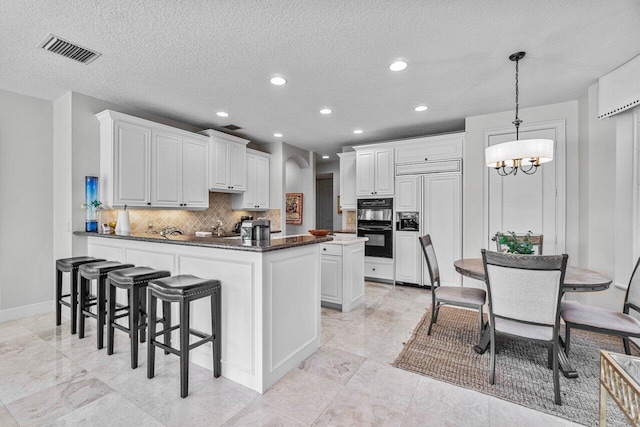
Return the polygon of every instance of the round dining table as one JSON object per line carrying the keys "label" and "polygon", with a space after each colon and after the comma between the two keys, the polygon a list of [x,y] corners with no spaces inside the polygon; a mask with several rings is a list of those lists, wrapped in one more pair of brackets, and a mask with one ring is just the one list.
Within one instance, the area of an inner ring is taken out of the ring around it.
{"label": "round dining table", "polygon": [[[610,277],[591,270],[580,268],[567,266],[562,291],[565,292],[589,292],[600,291],[608,289],[613,280]],[[470,258],[468,259],[461,259],[454,262],[455,270],[462,275],[468,277],[485,282],[485,272],[482,258]],[[560,368],[566,378],[575,378],[579,375],[576,370],[572,368],[566,355],[563,349],[561,348],[559,352],[559,356]],[[489,328],[485,327],[479,343],[474,347],[476,352],[482,354],[486,351],[490,343],[490,337]],[[564,347],[564,343],[561,337],[561,346]]]}
{"label": "round dining table", "polygon": [[[582,268],[567,266],[563,286],[562,288],[563,292],[591,292],[604,290],[608,289],[613,280],[610,277],[594,271]],[[482,258],[470,258],[468,259],[461,259],[454,262],[455,270],[462,275],[468,277],[485,282],[485,273]]]}

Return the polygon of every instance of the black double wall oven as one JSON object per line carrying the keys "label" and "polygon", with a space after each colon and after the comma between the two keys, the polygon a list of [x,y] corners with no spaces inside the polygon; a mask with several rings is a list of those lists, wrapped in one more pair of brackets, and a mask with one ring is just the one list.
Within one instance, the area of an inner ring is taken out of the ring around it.
{"label": "black double wall oven", "polygon": [[365,244],[365,256],[387,258],[393,258],[393,198],[384,198],[382,199],[359,199],[357,205],[357,233],[359,237],[368,237],[369,239]]}

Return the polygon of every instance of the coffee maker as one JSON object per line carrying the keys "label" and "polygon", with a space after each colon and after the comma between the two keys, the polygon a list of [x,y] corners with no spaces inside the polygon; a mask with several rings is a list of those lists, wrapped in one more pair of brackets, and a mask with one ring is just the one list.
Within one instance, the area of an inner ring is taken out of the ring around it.
{"label": "coffee maker", "polygon": [[242,240],[245,241],[270,242],[270,220],[246,220],[242,222],[241,228],[241,232]]}
{"label": "coffee maker", "polygon": [[249,220],[253,220],[253,216],[241,216],[240,221],[235,224],[233,229],[233,233],[241,233],[241,229],[243,221]]}

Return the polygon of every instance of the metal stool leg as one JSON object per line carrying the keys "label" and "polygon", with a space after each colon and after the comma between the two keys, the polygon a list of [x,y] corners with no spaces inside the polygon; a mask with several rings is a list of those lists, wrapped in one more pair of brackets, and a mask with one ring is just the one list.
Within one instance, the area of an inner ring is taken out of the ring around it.
{"label": "metal stool leg", "polygon": [[[163,301],[162,303],[163,325],[163,329],[166,331],[171,327],[171,306],[170,302]],[[164,344],[169,347],[171,346],[171,332],[165,332],[164,337]],[[171,352],[165,350],[163,354],[167,355]]]}
{"label": "metal stool leg", "polygon": [[140,313],[139,322],[140,330],[139,334],[140,334],[139,342],[143,344],[146,340],[146,329],[147,317],[147,304],[146,291],[146,287],[140,287],[139,292],[140,309]]}
{"label": "metal stool leg", "polygon": [[148,324],[148,331],[149,335],[147,343],[147,378],[152,379],[155,373],[155,351],[156,329],[156,323],[154,320],[156,319],[157,303],[157,299],[149,289],[148,294],[148,305],[149,313],[148,318],[152,320]]}
{"label": "metal stool leg", "polygon": [[219,289],[213,293],[211,297],[211,316],[212,320],[213,352],[213,373],[215,378],[218,378],[221,374],[221,300],[221,289]]}
{"label": "metal stool leg", "polygon": [[189,302],[185,302],[183,298],[180,302],[180,379],[181,398],[185,398],[188,394],[189,358]]}
{"label": "metal stool leg", "polygon": [[70,295],[71,321],[71,333],[72,335],[77,333],[77,326],[78,304],[78,269],[71,269],[71,279],[70,286],[71,290]]}
{"label": "metal stool leg", "polygon": [[62,292],[62,271],[56,268],[56,324],[58,327],[61,323],[61,303],[60,303]]}
{"label": "metal stool leg", "polygon": [[97,282],[97,324],[98,328],[97,335],[97,348],[102,349],[104,345],[104,338],[105,316],[106,304],[105,300],[106,292],[106,276],[101,276]]}
{"label": "metal stool leg", "polygon": [[89,280],[80,275],[79,278],[80,283],[79,288],[79,335],[78,333],[80,339],[84,338],[85,334],[85,324],[86,316],[84,315],[84,311],[86,308],[89,291],[88,291],[87,287],[91,285]]}
{"label": "metal stool leg", "polygon": [[113,324],[115,321],[116,295],[116,288],[110,284],[109,280],[106,281],[107,289],[107,354],[112,355],[114,351],[114,328]]}
{"label": "metal stool leg", "polygon": [[139,335],[140,309],[140,296],[139,289],[132,287],[128,289],[129,299],[129,330],[131,353],[131,368],[136,370],[138,363],[138,343]]}

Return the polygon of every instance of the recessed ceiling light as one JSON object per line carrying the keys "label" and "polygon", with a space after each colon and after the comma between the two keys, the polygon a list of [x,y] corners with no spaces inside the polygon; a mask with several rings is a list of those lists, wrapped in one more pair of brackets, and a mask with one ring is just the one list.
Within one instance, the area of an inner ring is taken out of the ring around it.
{"label": "recessed ceiling light", "polygon": [[404,61],[399,60],[392,63],[389,67],[390,70],[393,71],[401,71],[407,68],[408,64]]}
{"label": "recessed ceiling light", "polygon": [[278,138],[283,137],[283,134],[281,133],[274,133],[273,136]]}
{"label": "recessed ceiling light", "polygon": [[320,113],[325,115],[333,113],[332,112],[332,110],[328,108],[324,108],[320,110]]}
{"label": "recessed ceiling light", "polygon": [[216,113],[217,116],[222,117],[228,117],[229,115],[228,113],[221,111],[220,111]]}
{"label": "recessed ceiling light", "polygon": [[356,129],[352,132],[355,134],[362,134],[363,132],[363,130],[361,129]]}
{"label": "recessed ceiling light", "polygon": [[414,110],[418,112],[426,111],[428,108],[428,106],[424,105],[420,105],[416,107],[415,108]]}
{"label": "recessed ceiling light", "polygon": [[287,83],[287,80],[284,78],[280,76],[275,76],[271,78],[270,81],[273,85],[279,85],[277,86],[283,85]]}
{"label": "recessed ceiling light", "polygon": [[331,157],[328,155],[324,155],[323,154],[322,159],[328,159]]}

